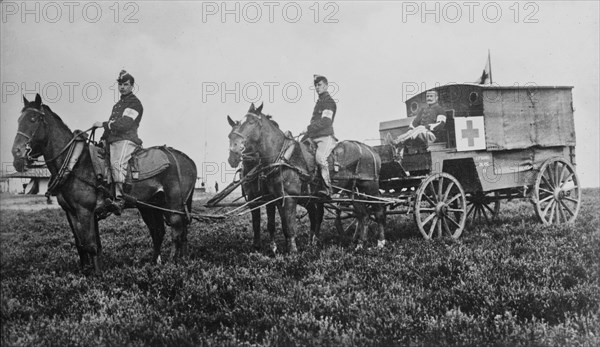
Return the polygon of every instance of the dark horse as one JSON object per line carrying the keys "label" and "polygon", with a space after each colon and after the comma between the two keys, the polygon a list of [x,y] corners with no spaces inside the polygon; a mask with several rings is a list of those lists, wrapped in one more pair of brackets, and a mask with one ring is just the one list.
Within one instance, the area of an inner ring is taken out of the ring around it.
{"label": "dark horse", "polygon": [[[173,258],[176,259],[187,254],[187,226],[190,221],[187,214],[191,209],[192,195],[197,175],[195,163],[184,154],[175,150],[170,150],[169,160],[171,164],[165,171],[151,178],[134,182],[128,194],[143,203],[148,203],[170,211],[159,210],[145,205],[137,205],[142,217],[149,229],[153,242],[153,262],[160,262],[160,254],[165,232],[165,222],[173,228]],[[65,212],[74,236],[83,272],[101,274],[101,245],[97,217],[95,213],[96,208],[101,206],[104,196],[97,188],[100,184],[95,176],[87,142],[79,159],[66,179],[55,188],[58,202]],[[12,149],[15,170],[23,172],[34,157],[43,155],[52,177],[55,181],[61,167],[67,159],[67,150],[75,135],[47,105],[43,105],[39,93],[34,101],[30,102],[24,97],[24,104],[18,123],[18,130]]]}
{"label": "dark horse", "polygon": [[[247,146],[242,154],[237,151],[229,151],[228,163],[234,168],[238,167],[242,162],[241,177],[243,180],[242,187],[243,193],[249,203],[248,206],[251,210],[253,233],[254,234],[253,243],[255,249],[259,250],[261,246],[261,215],[260,206],[267,202],[260,197],[268,196],[268,192],[265,185],[260,182],[254,175],[261,163],[260,157],[251,155],[251,153],[255,153],[253,146]],[[267,221],[267,230],[271,238],[271,250],[275,253],[277,249],[274,239],[275,229],[275,211],[276,207],[275,203],[270,203],[266,205]],[[239,121],[233,121],[228,115],[227,119],[232,128],[229,136],[230,140],[234,134],[239,128],[241,124]]]}
{"label": "dark horse", "polygon": [[[230,135],[230,151],[243,155],[248,147],[252,146],[261,160],[261,164],[265,170],[265,185],[269,195],[282,199],[277,204],[282,222],[282,228],[291,252],[296,252],[296,207],[299,202],[307,208],[311,224],[310,242],[318,241],[320,228],[323,219],[324,211],[322,200],[309,195],[308,182],[309,162],[311,156],[307,154],[305,146],[289,138],[279,129],[278,125],[262,113],[262,105],[256,109],[252,104],[244,122],[234,131]],[[381,165],[380,157],[366,145],[353,142],[341,142],[332,153],[356,150],[358,162],[371,163],[369,172],[362,177],[372,177],[368,179],[347,178],[336,179],[336,173],[332,172],[332,177],[336,186],[352,193],[356,190],[361,193],[358,200],[366,201],[366,196],[379,196],[378,176]],[[353,207],[358,222],[354,236],[354,239],[359,241],[359,248],[366,239],[367,225],[366,221],[369,216],[369,205],[373,212],[378,226],[378,245],[383,247],[384,241],[385,209],[382,205],[376,204],[370,205],[363,202],[354,202]],[[293,151],[290,157],[283,162],[282,155],[291,141],[293,145]],[[360,171],[364,169],[355,161],[353,171]]]}

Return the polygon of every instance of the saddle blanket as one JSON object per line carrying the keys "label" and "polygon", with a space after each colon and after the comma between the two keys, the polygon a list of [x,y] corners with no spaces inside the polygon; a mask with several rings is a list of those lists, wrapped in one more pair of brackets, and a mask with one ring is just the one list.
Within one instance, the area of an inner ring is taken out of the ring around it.
{"label": "saddle blanket", "polygon": [[[128,164],[128,172],[126,176],[126,181],[129,182],[147,179],[155,176],[167,169],[170,165],[167,154],[163,151],[161,146],[157,146],[144,149],[140,149],[134,152]],[[90,145],[89,149],[95,174],[98,180],[111,182],[109,159],[105,149],[97,146]]]}
{"label": "saddle blanket", "polygon": [[129,162],[128,176],[134,181],[147,179],[155,176],[167,169],[170,165],[170,163],[167,154],[158,146],[139,150],[133,153],[132,157]]}

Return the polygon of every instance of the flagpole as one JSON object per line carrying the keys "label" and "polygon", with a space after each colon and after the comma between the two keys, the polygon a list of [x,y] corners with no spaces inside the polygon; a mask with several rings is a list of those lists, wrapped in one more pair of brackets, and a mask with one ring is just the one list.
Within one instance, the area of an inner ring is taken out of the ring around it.
{"label": "flagpole", "polygon": [[492,77],[492,73],[491,58],[490,51],[488,48],[488,60],[490,72],[489,71],[490,77],[490,84],[494,83],[493,82]]}

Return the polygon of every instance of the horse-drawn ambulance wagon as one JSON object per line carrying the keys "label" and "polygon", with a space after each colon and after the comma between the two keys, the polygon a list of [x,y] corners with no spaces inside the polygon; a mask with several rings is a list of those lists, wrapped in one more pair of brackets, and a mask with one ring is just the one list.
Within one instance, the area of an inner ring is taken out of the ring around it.
{"label": "horse-drawn ambulance wagon", "polygon": [[408,131],[409,125],[420,109],[426,107],[425,91],[406,101],[408,118],[379,123],[382,146],[376,146],[383,163],[380,178],[380,188],[385,196],[393,197],[411,210],[420,231],[426,239],[443,234],[458,238],[469,220],[489,221],[498,213],[502,200],[521,198],[530,199],[540,220],[547,225],[572,221],[577,217],[581,198],[578,179],[575,170],[575,136],[571,87],[549,87],[543,86],[507,87],[467,84],[457,84],[435,88],[439,96],[439,103],[446,112],[446,124],[444,133],[428,146],[406,143],[401,159],[398,150],[390,144],[391,140]]}

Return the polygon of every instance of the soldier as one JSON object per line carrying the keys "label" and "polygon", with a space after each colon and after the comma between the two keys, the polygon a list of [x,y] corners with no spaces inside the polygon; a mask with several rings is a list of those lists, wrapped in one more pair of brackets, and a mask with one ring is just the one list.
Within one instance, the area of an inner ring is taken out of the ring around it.
{"label": "soldier", "polygon": [[324,184],[323,189],[317,193],[325,197],[330,197],[331,191],[331,185],[328,166],[327,159],[333,149],[337,143],[332,125],[336,114],[337,107],[335,102],[327,91],[328,87],[328,81],[326,77],[318,75],[314,75],[314,83],[315,89],[319,97],[314,108],[311,120],[305,132],[306,136],[312,139],[317,144],[316,157],[316,162],[320,169]]}
{"label": "soldier", "polygon": [[409,131],[399,136],[393,143],[401,147],[408,139],[417,140],[428,145],[436,141],[436,133],[438,134],[445,129],[446,118],[444,110],[438,103],[438,94],[436,90],[426,91],[426,101],[428,105],[427,107],[420,109],[416,117],[411,123]]}
{"label": "soldier", "polygon": [[93,126],[97,128],[104,127],[104,133],[102,138],[109,147],[110,152],[111,170],[115,191],[115,201],[107,198],[105,202],[107,210],[111,211],[116,215],[120,215],[125,203],[123,196],[123,187],[127,170],[128,162],[135,150],[141,146],[142,142],[137,133],[143,112],[143,107],[140,101],[132,92],[134,84],[134,77],[122,69],[117,79],[120,95],[120,99],[113,107],[111,115],[108,121],[104,122],[96,122]]}

